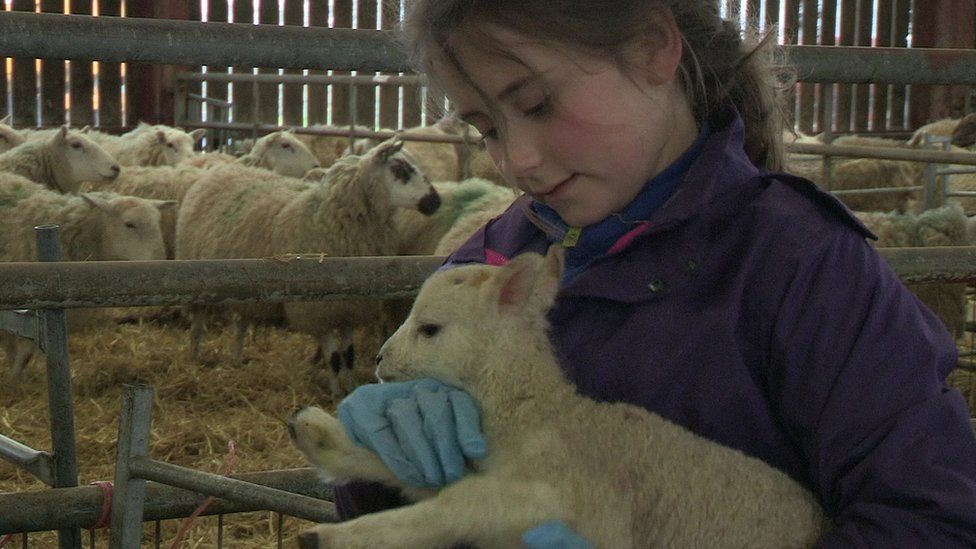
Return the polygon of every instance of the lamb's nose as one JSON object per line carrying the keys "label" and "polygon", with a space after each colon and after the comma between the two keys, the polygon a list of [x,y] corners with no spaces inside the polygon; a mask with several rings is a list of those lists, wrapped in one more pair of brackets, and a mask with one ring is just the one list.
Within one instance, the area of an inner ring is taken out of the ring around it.
{"label": "lamb's nose", "polygon": [[118,164],[111,166],[111,171],[112,171],[117,175],[120,173],[121,169],[119,165]]}

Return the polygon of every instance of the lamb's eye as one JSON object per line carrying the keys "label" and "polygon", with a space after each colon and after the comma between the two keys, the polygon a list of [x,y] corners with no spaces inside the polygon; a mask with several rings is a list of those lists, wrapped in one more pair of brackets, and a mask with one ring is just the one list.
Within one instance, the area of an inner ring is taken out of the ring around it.
{"label": "lamb's eye", "polygon": [[74,149],[78,150],[83,148],[83,145],[79,142],[72,142],[70,146]]}
{"label": "lamb's eye", "polygon": [[289,149],[291,148],[291,144],[286,142],[281,145],[283,147],[281,148]]}
{"label": "lamb's eye", "polygon": [[433,337],[439,332],[441,327],[435,324],[423,324],[418,328],[418,332],[423,336],[429,338]]}
{"label": "lamb's eye", "polygon": [[125,222],[124,224],[126,228],[135,229],[136,227],[135,223],[131,222]]}

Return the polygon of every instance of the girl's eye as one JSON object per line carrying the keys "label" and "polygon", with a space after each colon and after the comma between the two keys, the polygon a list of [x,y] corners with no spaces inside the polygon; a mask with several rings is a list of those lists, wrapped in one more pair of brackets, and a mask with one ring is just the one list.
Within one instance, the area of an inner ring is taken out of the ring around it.
{"label": "girl's eye", "polygon": [[550,102],[546,100],[539,103],[533,107],[525,111],[525,114],[532,117],[539,117],[544,116],[550,113]]}
{"label": "girl's eye", "polygon": [[440,326],[435,324],[423,324],[418,328],[418,332],[424,337],[429,338],[434,337],[440,330]]}

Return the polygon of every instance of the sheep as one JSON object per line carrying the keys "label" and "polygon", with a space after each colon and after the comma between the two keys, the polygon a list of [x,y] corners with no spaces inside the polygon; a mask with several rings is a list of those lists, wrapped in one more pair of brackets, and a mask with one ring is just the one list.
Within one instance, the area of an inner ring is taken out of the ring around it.
{"label": "sheep", "polygon": [[[264,257],[290,253],[310,253],[336,256],[393,255],[397,251],[391,222],[394,207],[413,207],[425,213],[433,213],[439,205],[439,197],[429,182],[414,166],[398,141],[387,141],[363,155],[343,157],[329,168],[320,182],[300,181],[253,168],[235,165],[211,172],[193,186],[184,198],[178,214],[176,237],[176,258],[183,259]],[[333,370],[330,384],[334,395],[350,382],[353,352],[351,340],[354,327],[366,321],[376,321],[380,315],[378,302],[366,300],[320,303],[287,303],[282,309],[291,329],[315,336],[319,347],[312,360],[327,358]],[[236,308],[235,323],[237,330],[233,350],[235,360],[241,360],[244,333],[254,314],[276,314],[274,307],[265,307],[261,311],[246,306]],[[191,354],[198,350],[201,326],[200,315],[194,314],[191,336]]]}
{"label": "sheep", "polygon": [[[310,134],[298,133],[295,137],[303,142],[318,160],[322,168],[330,166],[340,157],[351,152],[349,136]],[[322,125],[312,125],[311,129],[324,129],[344,131],[348,131],[349,127],[341,127]],[[360,132],[371,132],[373,128],[358,125],[353,128]],[[370,146],[360,151],[360,154],[377,143],[371,140]]]}
{"label": "sheep", "polygon": [[65,193],[75,193],[84,181],[112,181],[119,175],[120,167],[117,161],[101,147],[80,132],[63,126],[45,138],[30,140],[0,155],[0,172],[7,172],[17,174],[55,190]]}
{"label": "sheep", "polygon": [[952,131],[951,138],[951,142],[954,146],[968,149],[976,145],[976,113],[970,113],[962,118]]}
{"label": "sheep", "polygon": [[320,163],[306,146],[290,130],[281,130],[264,136],[256,141],[247,154],[237,157],[223,153],[208,153],[197,155],[183,162],[184,165],[208,169],[221,167],[234,163],[270,170],[281,175],[297,178],[303,177],[309,170],[320,167]]}
{"label": "sheep", "polygon": [[[968,221],[960,204],[951,204],[939,208],[927,210],[919,214],[892,212],[855,212],[856,216],[879,238],[874,244],[878,248],[895,247],[961,246],[973,241],[967,238]],[[938,283],[907,285],[911,291],[936,314],[956,337],[961,336],[965,328],[966,284]]]}
{"label": "sheep", "polygon": [[206,134],[206,129],[197,129],[188,133],[173,127],[162,125],[149,125],[141,122],[134,130],[120,136],[113,136],[97,132],[90,132],[91,137],[117,158],[120,164],[126,166],[175,166],[194,155],[194,148]]}
{"label": "sheep", "polygon": [[[89,193],[77,195],[60,194],[15,174],[0,173],[0,262],[23,261],[36,261],[37,255],[33,226],[57,222],[60,226],[59,232],[63,259],[69,261],[92,260],[140,260],[163,259],[163,240],[159,225],[160,213],[175,206],[172,201],[149,200],[110,193]],[[21,373],[35,351],[31,342],[0,332],[8,361],[12,362],[12,371],[16,376]],[[82,322],[83,311],[72,310],[69,319],[74,330]]]}
{"label": "sheep", "polygon": [[[119,176],[111,185],[110,189],[120,194],[152,199],[172,200],[177,206],[191,186],[208,172],[204,169],[187,165],[181,164],[177,166],[123,166]],[[165,258],[170,259],[175,258],[175,236],[177,207],[162,211],[160,222],[165,246]],[[110,187],[103,183],[87,182],[80,188],[87,191],[106,190]]]}
{"label": "sheep", "polygon": [[[598,547],[812,547],[829,524],[814,495],[787,475],[762,461],[699,436],[643,408],[625,403],[596,402],[579,394],[563,374],[548,336],[546,315],[555,300],[562,269],[562,255],[555,245],[545,257],[526,252],[504,266],[468,265],[437,272],[423,284],[409,319],[383,345],[376,359],[378,377],[391,381],[432,377],[468,392],[476,400],[489,453],[472,464],[474,471],[437,492],[403,486],[374,453],[351,442],[339,421],[316,406],[299,409],[288,422],[289,434],[300,451],[327,480],[372,480],[399,487],[414,504],[340,523],[320,525],[299,535],[300,547],[391,548],[447,547],[463,541],[485,549],[520,547],[522,533],[541,523],[557,519]],[[601,502],[594,506],[593,495],[600,494]]]}
{"label": "sheep", "polygon": [[0,120],[0,153],[5,152],[25,142],[26,138],[19,132],[5,123],[9,120],[9,116]]}

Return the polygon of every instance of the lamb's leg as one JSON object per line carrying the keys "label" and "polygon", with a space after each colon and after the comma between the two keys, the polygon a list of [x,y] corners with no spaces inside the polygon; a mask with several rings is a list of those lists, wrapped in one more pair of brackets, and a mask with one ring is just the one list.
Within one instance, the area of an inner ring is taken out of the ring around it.
{"label": "lamb's leg", "polygon": [[358,480],[378,482],[391,486],[401,488],[409,499],[415,500],[431,496],[434,491],[404,486],[375,453],[363,447],[357,445],[347,436],[344,428],[338,419],[317,407],[306,407],[300,409],[293,414],[288,423],[288,430],[294,444],[319,471],[328,480]]}
{"label": "lamb's leg", "polygon": [[231,349],[234,362],[239,365],[244,363],[244,343],[247,332],[248,322],[241,314],[235,312],[233,320],[235,331]]}
{"label": "lamb's leg", "polygon": [[366,515],[348,522],[318,525],[301,534],[299,540],[301,549],[324,548],[365,549],[381,547],[414,548],[449,547],[458,543],[471,543],[482,549],[522,547],[521,535],[533,527],[550,520],[561,520],[572,526],[572,521],[560,504],[562,499],[546,484],[471,475],[442,490],[436,497],[397,509]]}
{"label": "lamb's leg", "polygon": [[200,343],[204,329],[205,323],[205,313],[200,307],[190,306],[189,311],[191,325],[189,334],[190,336],[190,343],[189,347],[190,359],[194,361],[198,360]]}
{"label": "lamb's leg", "polygon": [[13,359],[12,362],[13,368],[12,372],[15,377],[19,376],[26,368],[34,354],[36,347],[33,341],[17,337],[13,337],[14,345],[14,351],[12,355]]}
{"label": "lamb's leg", "polygon": [[335,399],[342,397],[342,391],[339,382],[339,375],[342,369],[341,355],[339,351],[339,342],[333,330],[329,330],[318,337],[318,344],[322,359],[328,363],[329,369],[329,383],[331,396]]}

